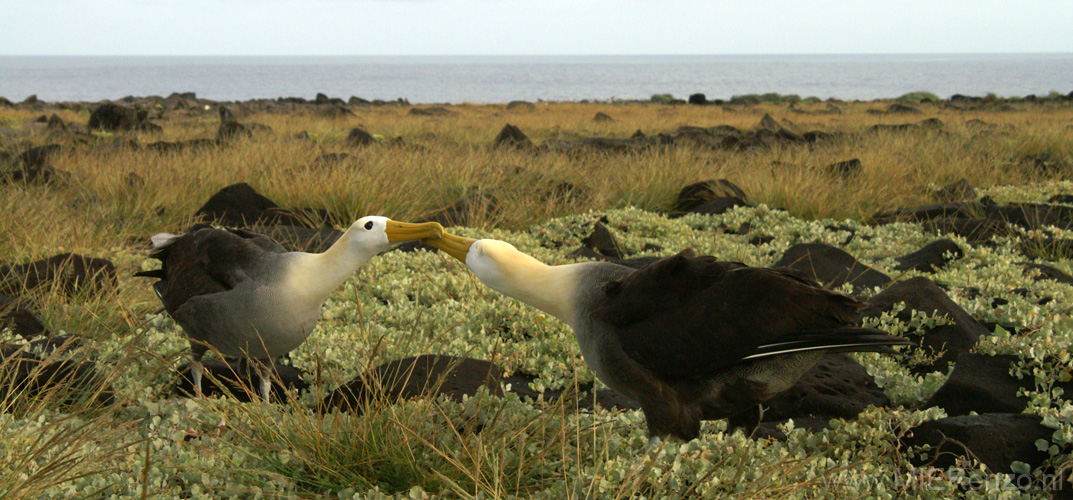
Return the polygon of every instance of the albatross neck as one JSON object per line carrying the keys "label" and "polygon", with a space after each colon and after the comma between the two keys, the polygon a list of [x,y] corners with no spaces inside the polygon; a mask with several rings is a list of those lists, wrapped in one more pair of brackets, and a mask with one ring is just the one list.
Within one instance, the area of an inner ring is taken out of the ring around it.
{"label": "albatross neck", "polygon": [[495,290],[524,302],[569,324],[573,322],[576,309],[576,288],[578,281],[579,264],[573,264],[550,266],[541,262],[530,256],[520,252],[511,252],[495,258],[495,272],[490,272],[479,265],[474,270],[480,280]]}
{"label": "albatross neck", "polygon": [[321,303],[335,290],[341,286],[357,269],[372,259],[377,253],[374,249],[361,245],[351,234],[352,230],[348,230],[330,247],[322,253],[308,253],[300,254],[297,264],[292,270],[292,283],[311,299]]}

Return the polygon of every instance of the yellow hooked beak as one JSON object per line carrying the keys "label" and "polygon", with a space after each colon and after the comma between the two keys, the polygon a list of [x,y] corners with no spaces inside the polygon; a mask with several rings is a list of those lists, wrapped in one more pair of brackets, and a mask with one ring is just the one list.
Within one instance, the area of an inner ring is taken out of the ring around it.
{"label": "yellow hooked beak", "polygon": [[443,231],[442,237],[431,239],[423,240],[422,243],[441,250],[464,263],[466,262],[466,258],[470,248],[477,240],[458,236]]}
{"label": "yellow hooked beak", "polygon": [[438,222],[416,223],[407,223],[390,220],[386,222],[385,232],[390,243],[442,237],[444,234],[442,226]]}

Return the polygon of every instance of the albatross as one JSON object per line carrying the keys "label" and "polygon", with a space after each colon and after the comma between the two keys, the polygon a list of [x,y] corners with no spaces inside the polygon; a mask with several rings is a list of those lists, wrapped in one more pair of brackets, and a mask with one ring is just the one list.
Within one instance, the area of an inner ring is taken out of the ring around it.
{"label": "albatross", "polygon": [[443,228],[436,222],[413,224],[394,221],[385,217],[369,216],[358,219],[330,248],[321,253],[289,252],[270,237],[244,229],[217,229],[201,224],[183,234],[160,233],[150,238],[155,249],[149,256],[163,262],[159,270],[139,272],[136,276],[160,278],[153,286],[165,309],[183,329],[190,341],[193,359],[192,370],[196,394],[202,396],[202,358],[210,347],[227,356],[256,360],[262,398],[268,402],[270,383],[265,366],[303,343],[315,326],[326,298],[359,268],[393,243],[440,236]]}
{"label": "albatross", "polygon": [[892,346],[909,344],[907,340],[876,329],[859,327],[859,313],[863,304],[847,296],[827,290],[788,269],[757,268],[684,251],[637,269],[607,262],[589,262],[553,266],[545,264],[502,241],[490,239],[473,240],[443,232],[443,237],[423,241],[463,262],[485,285],[556,317],[572,327],[585,362],[609,388],[639,403],[645,416],[650,449],[669,436],[688,441],[699,436],[701,420],[714,420],[741,414],[790,387],[826,353],[865,351],[894,353]]}

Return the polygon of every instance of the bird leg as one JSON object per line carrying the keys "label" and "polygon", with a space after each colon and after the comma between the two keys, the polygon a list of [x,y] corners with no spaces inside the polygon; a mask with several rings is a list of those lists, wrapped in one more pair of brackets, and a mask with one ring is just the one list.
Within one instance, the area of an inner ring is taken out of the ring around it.
{"label": "bird leg", "polygon": [[266,363],[261,360],[256,360],[256,369],[259,379],[260,394],[264,402],[266,403],[270,402],[271,377],[271,370]]}
{"label": "bird leg", "polygon": [[202,356],[196,353],[191,363],[191,372],[193,379],[195,391],[195,396],[198,398],[204,398],[204,394],[202,388],[202,379],[204,367],[201,362]]}

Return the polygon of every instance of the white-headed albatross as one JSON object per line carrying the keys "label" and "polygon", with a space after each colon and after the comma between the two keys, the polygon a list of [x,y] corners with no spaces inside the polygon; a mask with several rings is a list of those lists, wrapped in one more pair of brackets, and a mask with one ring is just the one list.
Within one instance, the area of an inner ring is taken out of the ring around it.
{"label": "white-headed albatross", "polygon": [[636,269],[608,262],[593,262],[548,266],[503,241],[487,239],[475,240],[444,233],[442,238],[423,241],[464,262],[483,284],[554,316],[572,327],[586,363],[609,388],[640,403],[646,419],[651,447],[669,435],[688,441],[699,435],[700,421],[725,418],[743,412],[789,388],[827,352],[872,351],[893,352],[889,346],[908,344],[906,340],[875,329],[858,327],[858,311],[864,306],[852,298],[824,289],[814,282],[785,269],[756,268],[683,252]]}
{"label": "white-headed albatross", "polygon": [[[440,236],[443,228],[436,222],[417,224],[404,223],[377,216],[368,216],[357,220],[331,247],[322,253],[289,252],[273,239],[255,232],[241,229],[224,230],[200,225],[181,235],[162,233],[151,237],[155,249],[150,256],[163,261],[160,269],[135,274],[160,279],[153,287],[167,311],[183,329],[190,340],[194,359],[192,370],[197,395],[201,395],[201,359],[210,346],[224,355],[265,361],[261,365],[268,365],[304,342],[315,326],[326,298],[358,269],[376,255],[388,249],[392,243]],[[270,382],[263,366],[259,366],[261,396],[267,401]]]}

